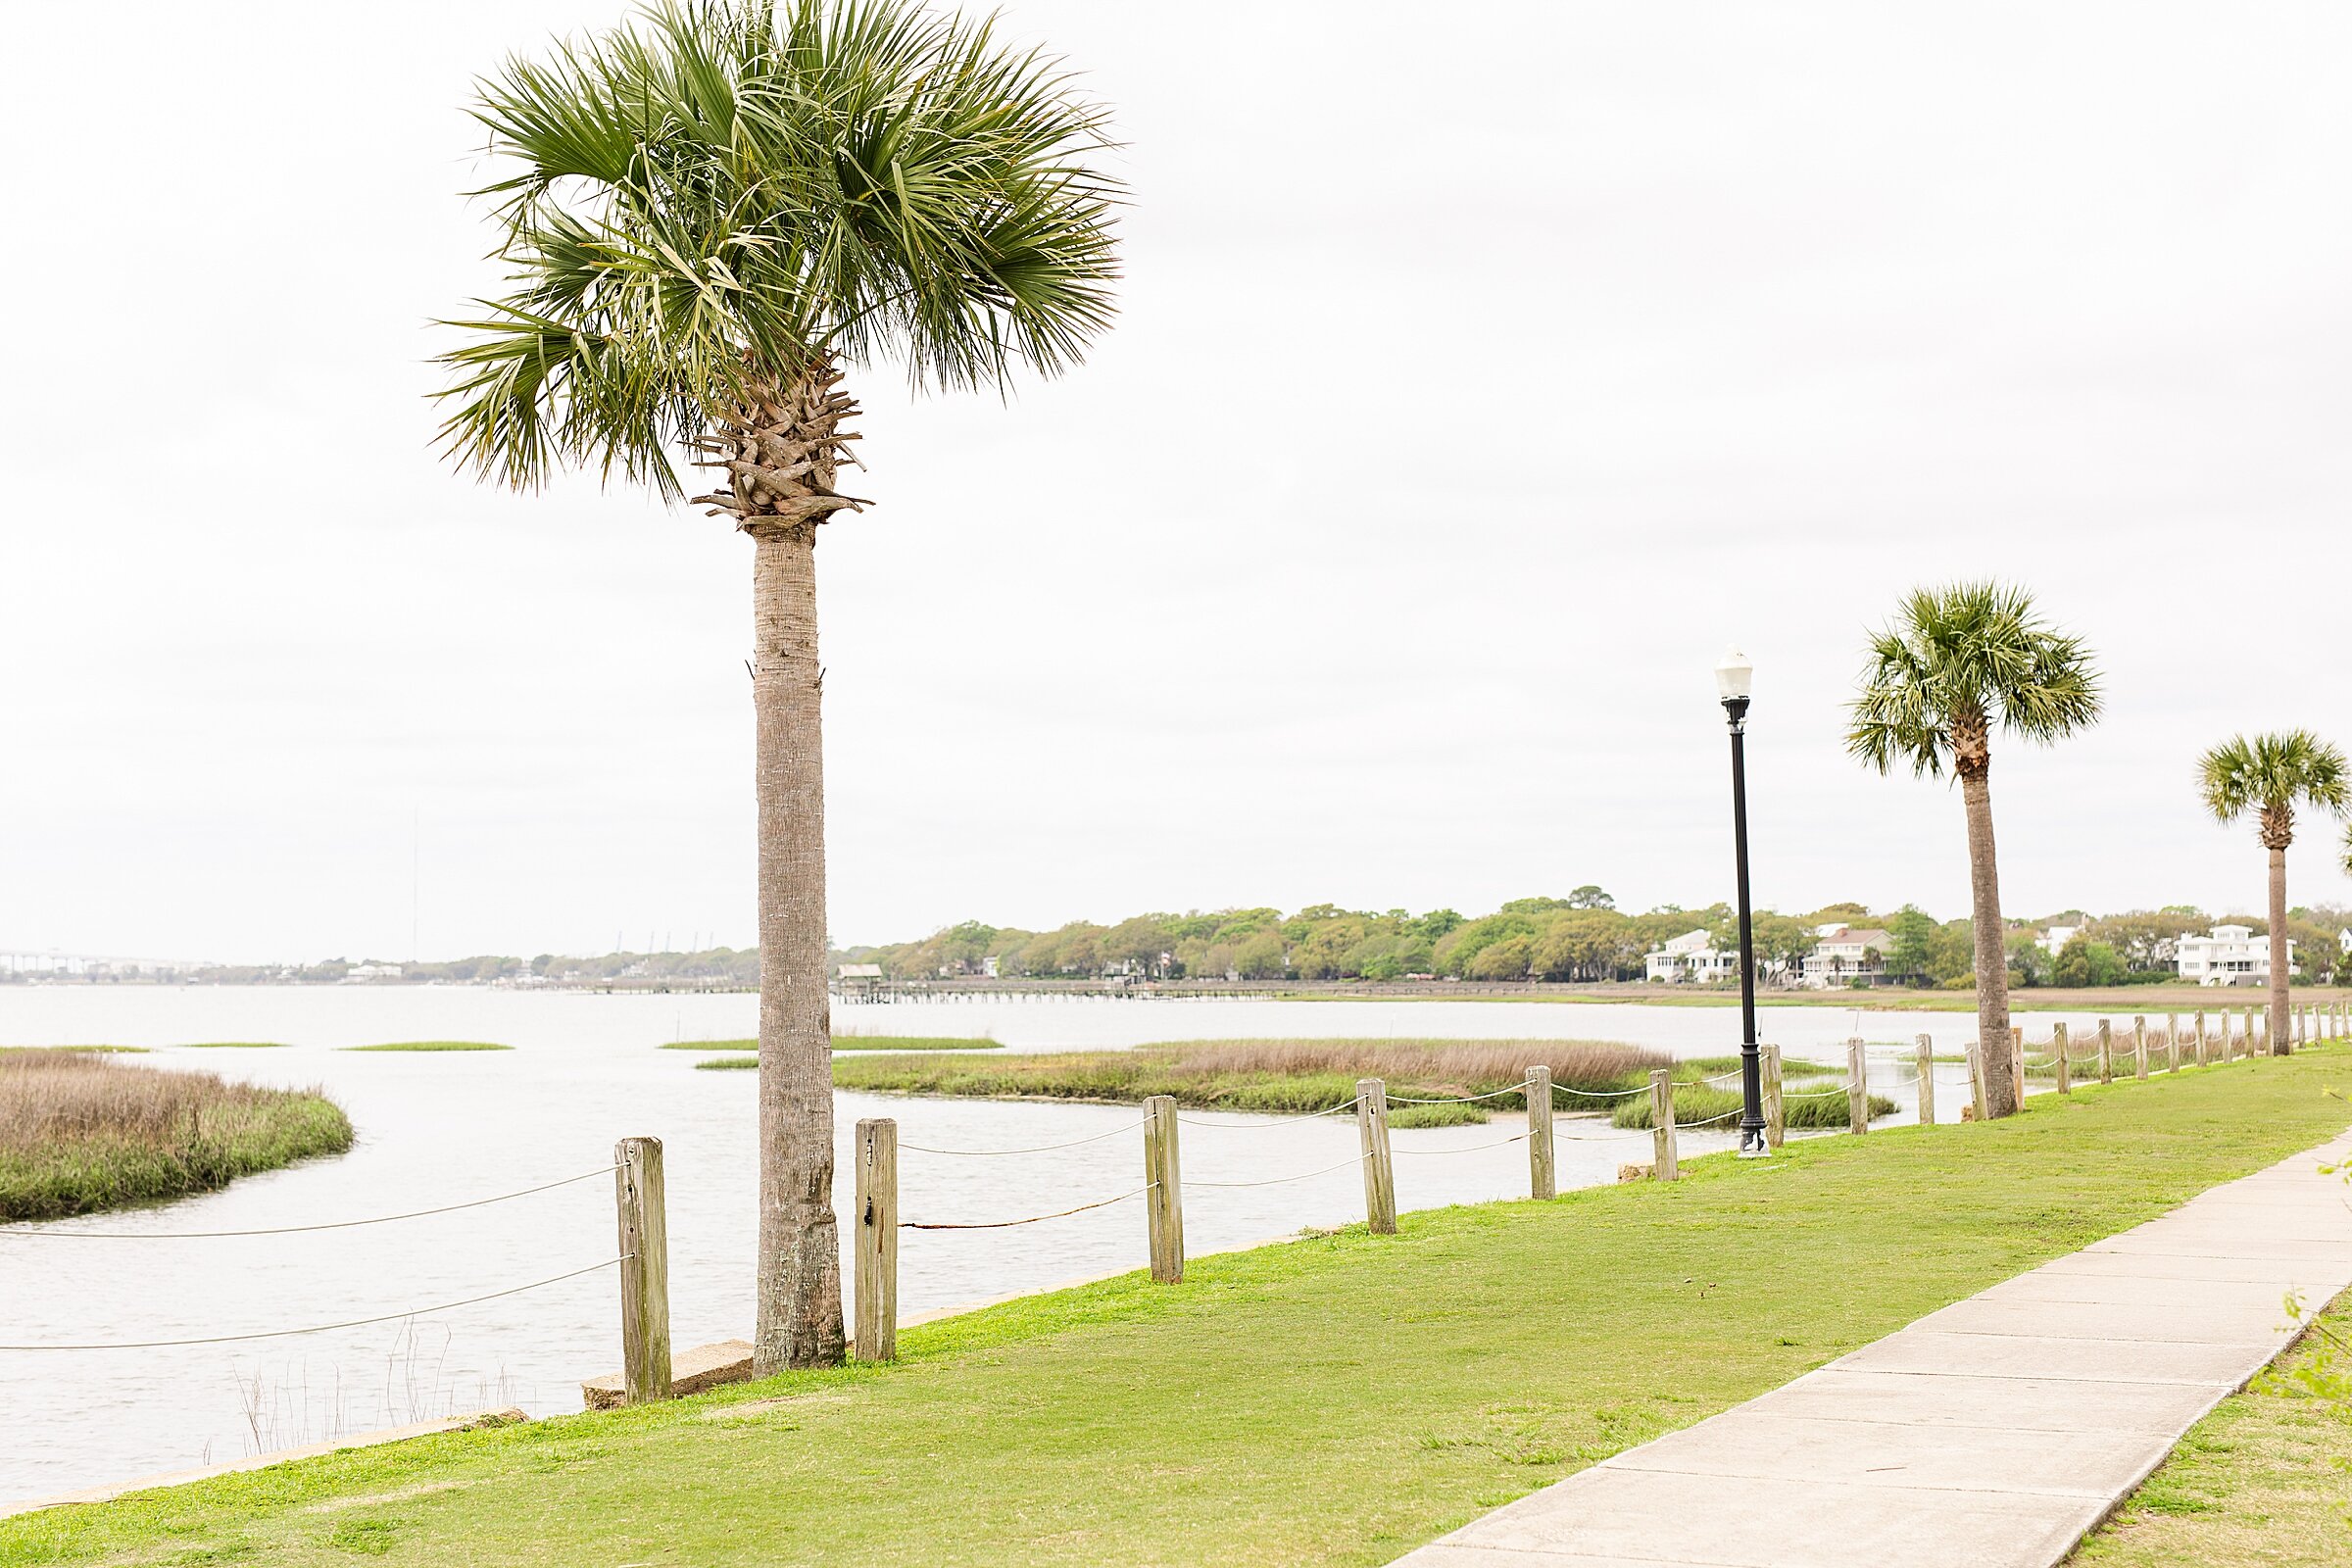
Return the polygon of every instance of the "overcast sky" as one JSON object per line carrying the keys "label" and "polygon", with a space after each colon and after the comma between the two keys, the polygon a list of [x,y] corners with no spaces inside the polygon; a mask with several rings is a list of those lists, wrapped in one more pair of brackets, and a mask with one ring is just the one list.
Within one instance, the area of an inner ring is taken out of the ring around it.
{"label": "overcast sky", "polygon": [[[1947,787],[1866,775],[1838,742],[1865,633],[1911,585],[1971,573],[2013,576],[2098,651],[2111,701],[2097,731],[2049,753],[1995,751],[1994,801],[2009,908],[2260,906],[2264,860],[2252,831],[2204,821],[2192,786],[2196,751],[2235,729],[2304,724],[2352,743],[2343,644],[2352,275],[2352,10],[2326,4],[1750,5],[1014,0],[1007,28],[1064,53],[1116,112],[1132,189],[1123,318],[1087,366],[1011,399],[911,399],[897,366],[861,370],[869,513],[828,525],[821,546],[834,937],[899,940],[967,916],[1023,926],[1224,905],[1461,907],[1597,882],[1635,908],[1730,895],[1726,745],[1709,670],[1731,639],[1757,663],[1751,752],[1757,901],[1792,911],[1841,898],[1965,910],[1961,803]],[[457,476],[431,453],[434,318],[490,286],[467,81],[509,53],[620,18],[620,0],[486,0],[375,8],[217,3],[10,7],[4,81],[20,142],[0,172],[15,239],[0,252],[9,373],[0,379],[0,947],[259,960],[754,940],[748,544],[718,521],[582,480],[521,498]],[[2330,830],[2309,824],[2290,868],[2299,902],[2351,898]]]}

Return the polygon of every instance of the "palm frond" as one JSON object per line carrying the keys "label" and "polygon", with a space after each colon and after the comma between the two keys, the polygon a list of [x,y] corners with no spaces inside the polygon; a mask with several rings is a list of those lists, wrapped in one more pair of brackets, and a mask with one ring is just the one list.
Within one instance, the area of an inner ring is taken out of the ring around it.
{"label": "palm frond", "polygon": [[2021,587],[1988,580],[1914,590],[1903,599],[1893,622],[1872,637],[1859,696],[1849,705],[1848,751],[1883,773],[1904,760],[1922,776],[1938,776],[1949,760],[1955,721],[1996,720],[2007,733],[2045,745],[2097,721],[2101,708],[2099,680],[2083,639],[2052,629]]}
{"label": "palm frond", "polygon": [[2348,780],[2346,757],[2339,749],[2305,730],[2236,736],[2208,750],[2199,760],[2200,796],[2216,819],[2227,824],[2250,811],[2287,812],[2304,804],[2338,816],[2352,806],[2352,780]]}
{"label": "palm frond", "polygon": [[1051,375],[1074,365],[1112,318],[1120,183],[1099,166],[1110,146],[1104,115],[1051,57],[1002,47],[989,24],[937,16],[903,0],[663,0],[630,26],[508,65],[478,85],[474,111],[504,171],[478,193],[491,200],[511,287],[477,318],[450,324],[472,338],[439,357],[452,373],[444,446],[471,468],[515,483],[537,483],[559,463],[584,462],[680,493],[660,444],[690,436],[742,389],[749,367],[787,377],[838,355],[859,364],[898,359],[917,388],[1004,387],[1023,368]]}

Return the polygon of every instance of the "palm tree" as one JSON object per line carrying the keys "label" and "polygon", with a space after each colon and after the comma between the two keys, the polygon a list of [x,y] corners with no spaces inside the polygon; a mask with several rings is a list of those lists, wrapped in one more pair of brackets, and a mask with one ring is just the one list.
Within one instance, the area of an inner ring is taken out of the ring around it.
{"label": "palm tree", "polygon": [[666,0],[631,25],[506,67],[478,84],[474,106],[502,173],[489,187],[511,288],[457,326],[466,339],[439,358],[452,371],[443,440],[453,460],[484,478],[530,490],[570,463],[687,501],[674,461],[695,454],[719,477],[700,502],[752,539],[760,949],[760,1222],[756,1364],[762,1372],[838,1361],[844,1349],[838,1241],[831,1203],[832,1123],[815,545],[820,524],[869,504],[836,489],[857,411],[844,370],[897,358],[917,389],[1004,388],[1023,365],[1051,375],[1074,364],[1111,318],[1117,183],[1090,163],[1105,146],[1103,111],[1080,99],[1054,60],[1000,47],[987,24],[931,17],[903,0]]}
{"label": "palm tree", "polygon": [[2299,802],[2339,816],[2352,802],[2352,784],[2347,784],[2345,755],[2305,730],[2234,738],[2206,752],[2199,761],[2202,797],[2217,820],[2229,824],[2251,810],[2257,813],[2258,834],[2269,858],[2270,1037],[2272,1054],[2283,1055],[2290,1051],[2285,854],[2293,839],[2295,808]]}
{"label": "palm tree", "polygon": [[1912,592],[1889,626],[1873,635],[1860,695],[1850,704],[1849,752],[1883,774],[1906,760],[1918,777],[1941,776],[1947,765],[1961,782],[1971,859],[1973,940],[1980,1036],[1988,1115],[1999,1117],[2015,1112],[2004,938],[1988,786],[1989,743],[1994,726],[2025,741],[2047,745],[2095,721],[2100,710],[2098,679],[2082,641],[2050,628],[2023,589],[1986,580]]}

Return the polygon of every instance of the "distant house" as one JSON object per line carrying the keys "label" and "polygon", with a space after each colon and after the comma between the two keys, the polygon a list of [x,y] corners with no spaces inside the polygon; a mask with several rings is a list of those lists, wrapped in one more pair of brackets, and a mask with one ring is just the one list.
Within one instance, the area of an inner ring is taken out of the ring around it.
{"label": "distant house", "polygon": [[1703,929],[1696,929],[1668,941],[1645,956],[1647,980],[1670,983],[1736,978],[1739,972],[1738,954],[1713,950],[1709,933]]}
{"label": "distant house", "polygon": [[[2180,977],[2202,986],[2268,986],[2272,976],[2268,935],[2254,936],[2250,927],[2239,925],[2217,925],[2205,936],[2182,936],[2178,943],[2177,956]],[[2296,945],[2291,938],[2286,944],[2290,970]]]}
{"label": "distant house", "polygon": [[384,981],[397,981],[404,975],[400,964],[372,963],[359,963],[347,968],[344,979],[349,982],[363,983]]}
{"label": "distant house", "polygon": [[1816,927],[1816,949],[1804,958],[1798,983],[1808,988],[1823,989],[1879,984],[1885,980],[1884,956],[1891,945],[1890,933],[1882,928],[1860,928],[1835,923]]}
{"label": "distant house", "polygon": [[2084,928],[2080,925],[2068,925],[2052,924],[2035,938],[2036,945],[2052,956],[2057,956],[2074,937]]}

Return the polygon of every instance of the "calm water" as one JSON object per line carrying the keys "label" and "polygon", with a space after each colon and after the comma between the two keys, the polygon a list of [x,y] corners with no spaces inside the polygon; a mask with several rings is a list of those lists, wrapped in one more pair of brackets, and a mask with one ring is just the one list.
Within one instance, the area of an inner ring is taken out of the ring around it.
{"label": "calm water", "polygon": [[[145,1232],[301,1225],[464,1201],[607,1166],[616,1138],[652,1134],[666,1144],[674,1334],[679,1347],[749,1335],[752,1293],[755,1074],[693,1071],[693,1054],[653,1049],[669,1040],[749,1036],[756,1023],[754,997],[549,995],[456,988],[40,988],[0,986],[0,1044],[134,1044],[164,1049],[138,1060],[287,1086],[322,1085],[348,1108],[360,1136],[354,1151],[158,1208],[67,1222],[102,1241],[0,1231],[0,1343],[25,1345],[153,1342],[345,1321],[451,1302],[610,1259],[616,1252],[610,1178],[431,1219],[303,1235],[222,1240],[137,1240]],[[517,1404],[537,1415],[578,1408],[578,1381],[618,1367],[616,1275],[610,1268],[501,1300],[296,1339],[172,1348],[0,1352],[0,1503],[486,1405]],[[1201,1001],[874,1004],[838,1009],[843,1033],[992,1036],[1013,1049],[1065,1050],[1202,1037],[1611,1038],[1697,1055],[1736,1049],[1737,1010],[1555,1004]],[[1144,1212],[1136,1201],[1012,1230],[903,1233],[901,1310],[915,1314],[1145,1264]],[[902,1153],[902,1213],[911,1221],[980,1221],[1050,1212],[1140,1185],[1141,1133],[1121,1134],[1048,1154],[980,1158]],[[1053,1144],[1134,1125],[1133,1107],[919,1101],[842,1094],[837,1102],[846,1214],[849,1131],[859,1116],[897,1116],[903,1143],[972,1149]],[[1361,1181],[1352,1166],[1282,1186],[1187,1192],[1187,1244],[1196,1254],[1361,1218]],[[1353,1123],[1200,1115],[1183,1133],[1187,1178],[1245,1182],[1318,1170],[1354,1156]],[[1524,1195],[1525,1146],[1483,1148],[1521,1130],[1516,1113],[1485,1126],[1396,1132],[1399,1206],[1409,1208]],[[1827,1007],[1768,1010],[1765,1031],[1790,1054],[1838,1059],[1851,1033],[1893,1045],[1926,1028],[1957,1050],[1968,1021],[1959,1015],[1875,1018]],[[1561,1185],[1606,1182],[1648,1142],[1580,1126],[1597,1138],[1560,1144]],[[514,1052],[354,1054],[334,1048],[392,1039],[495,1040]],[[285,1041],[284,1050],[171,1050],[221,1039]],[[1687,1134],[1690,1153],[1726,1147],[1726,1137]],[[1942,1116],[1956,1117],[1960,1091],[1944,1090]]]}

